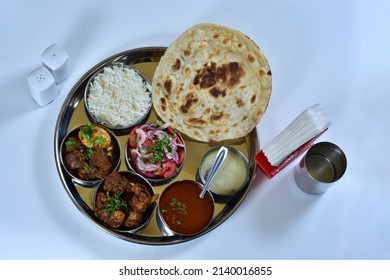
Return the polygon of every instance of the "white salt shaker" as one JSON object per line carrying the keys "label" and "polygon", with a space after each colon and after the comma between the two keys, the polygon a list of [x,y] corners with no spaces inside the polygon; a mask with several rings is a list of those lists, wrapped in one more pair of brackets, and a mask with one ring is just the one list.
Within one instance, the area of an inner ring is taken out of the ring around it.
{"label": "white salt shaker", "polygon": [[46,67],[42,66],[35,70],[28,75],[27,80],[30,88],[30,92],[34,100],[41,106],[45,106],[51,102],[57,97],[57,93],[56,84],[54,77]]}
{"label": "white salt shaker", "polygon": [[50,46],[42,53],[41,58],[42,64],[50,71],[54,78],[57,84],[61,82],[66,79],[69,75],[71,71],[71,67],[68,54],[62,47],[56,44]]}

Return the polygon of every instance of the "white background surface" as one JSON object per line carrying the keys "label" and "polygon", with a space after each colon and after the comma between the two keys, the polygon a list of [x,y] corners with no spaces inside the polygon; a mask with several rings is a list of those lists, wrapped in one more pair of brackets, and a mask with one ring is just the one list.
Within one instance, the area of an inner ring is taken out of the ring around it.
{"label": "white background surface", "polygon": [[[0,167],[1,176],[0,217],[0,259],[390,259],[390,202],[388,154],[389,139],[390,79],[390,1],[209,1],[37,1],[2,0],[0,12],[0,97],[0,145],[2,149]],[[297,161],[269,181],[259,169],[251,190],[242,205],[227,221],[210,233],[193,241],[173,246],[147,246],[130,243],[116,238],[104,232],[87,220],[76,208],[64,190],[56,170],[53,143],[56,120],[63,102],[71,88],[85,72],[102,60],[121,51],[144,46],[166,46],[188,28],[203,21],[226,25],[244,32],[258,44],[269,61],[273,75],[273,90],[268,109],[258,126],[261,148],[265,145],[303,110],[312,104],[319,103],[324,107],[332,121],[331,127],[319,140],[337,143],[345,152],[348,159],[347,173],[327,193],[319,197],[306,196],[296,188],[293,178],[293,168]],[[44,107],[39,107],[30,96],[26,76],[40,65],[40,55],[53,42],[63,46],[71,56],[72,74],[58,86],[59,95],[54,102]]]}

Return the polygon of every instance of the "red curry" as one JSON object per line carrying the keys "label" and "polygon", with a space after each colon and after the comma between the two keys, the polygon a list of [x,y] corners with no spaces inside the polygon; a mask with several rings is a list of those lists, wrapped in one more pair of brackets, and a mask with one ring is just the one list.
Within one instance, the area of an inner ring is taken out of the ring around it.
{"label": "red curry", "polygon": [[172,231],[182,234],[194,234],[202,230],[208,226],[214,214],[214,202],[210,194],[207,192],[203,199],[198,198],[201,191],[200,185],[193,181],[185,180],[176,182],[167,187],[161,195],[159,203],[159,208],[165,222]]}

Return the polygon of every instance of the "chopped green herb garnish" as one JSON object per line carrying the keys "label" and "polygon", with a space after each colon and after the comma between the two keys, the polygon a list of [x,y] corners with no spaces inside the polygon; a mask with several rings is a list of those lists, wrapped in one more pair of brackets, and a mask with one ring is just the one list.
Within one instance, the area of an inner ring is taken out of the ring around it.
{"label": "chopped green herb garnish", "polygon": [[174,197],[171,200],[170,205],[172,206],[172,210],[177,213],[179,214],[186,215],[187,213],[187,209],[186,204],[178,200]]}
{"label": "chopped green herb garnish", "polygon": [[81,131],[82,137],[86,139],[89,143],[93,143],[93,126],[92,124],[88,124],[84,126]]}
{"label": "chopped green herb garnish", "polygon": [[74,148],[77,142],[73,140],[69,140],[65,142],[66,148],[68,150]]}
{"label": "chopped green herb garnish", "polygon": [[174,196],[171,200],[170,205],[174,207],[176,205],[177,201],[175,197]]}
{"label": "chopped green herb garnish", "polygon": [[102,137],[96,137],[95,139],[95,143],[99,145],[101,145],[105,143],[105,139]]}
{"label": "chopped green herb garnish", "polygon": [[150,149],[153,154],[151,161],[151,163],[154,163],[163,160],[164,158],[165,151],[170,149],[170,145],[169,147],[170,142],[170,138],[167,136],[166,136],[160,140],[157,141],[156,145],[151,146]]}
{"label": "chopped green herb garnish", "polygon": [[88,163],[84,162],[83,165],[84,170],[88,173],[89,173],[90,169],[90,167]]}
{"label": "chopped green herb garnish", "polygon": [[93,156],[94,152],[92,148],[88,148],[87,150],[83,151],[83,153],[85,160],[88,160]]}
{"label": "chopped green herb garnish", "polygon": [[163,122],[161,120],[157,120],[155,123],[156,126],[159,127],[163,125]]}
{"label": "chopped green herb garnish", "polygon": [[116,210],[123,210],[127,213],[128,207],[126,202],[121,196],[123,192],[118,192],[116,193],[111,197],[108,191],[106,192],[107,198],[107,199],[105,203],[104,204],[104,211],[110,216],[112,216]]}

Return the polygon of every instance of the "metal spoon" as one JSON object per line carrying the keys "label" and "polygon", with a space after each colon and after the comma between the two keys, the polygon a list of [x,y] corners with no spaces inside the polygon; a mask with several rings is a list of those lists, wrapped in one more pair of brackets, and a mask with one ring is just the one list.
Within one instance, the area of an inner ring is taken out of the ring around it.
{"label": "metal spoon", "polygon": [[201,192],[199,196],[202,200],[203,199],[205,194],[209,188],[216,175],[223,163],[226,158],[228,151],[229,150],[225,147],[223,146],[218,150],[216,158],[214,160],[209,173],[207,177],[207,179]]}

